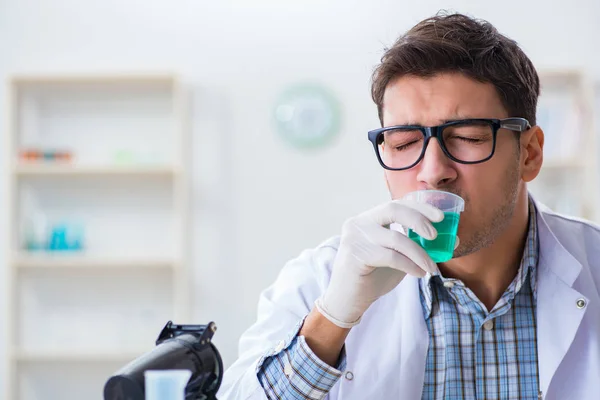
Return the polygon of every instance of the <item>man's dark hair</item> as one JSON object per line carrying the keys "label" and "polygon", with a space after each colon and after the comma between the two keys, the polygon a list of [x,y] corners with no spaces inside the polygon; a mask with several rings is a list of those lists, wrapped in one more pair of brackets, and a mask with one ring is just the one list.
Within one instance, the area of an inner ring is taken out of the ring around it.
{"label": "man's dark hair", "polygon": [[439,13],[434,17],[421,21],[398,39],[391,48],[387,49],[372,76],[372,97],[378,108],[379,118],[383,126],[383,100],[386,87],[393,79],[407,75],[427,77],[446,72],[458,72],[477,81],[493,84],[510,116],[526,118],[532,126],[536,124],[536,110],[540,87],[538,75],[531,61],[520,48],[516,42],[499,33],[496,28],[486,21],[474,19],[462,14]]}

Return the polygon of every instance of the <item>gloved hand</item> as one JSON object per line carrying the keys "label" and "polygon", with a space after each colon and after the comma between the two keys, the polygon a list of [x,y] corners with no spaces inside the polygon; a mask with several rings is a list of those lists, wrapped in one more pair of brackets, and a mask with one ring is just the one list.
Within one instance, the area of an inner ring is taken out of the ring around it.
{"label": "gloved hand", "polygon": [[317,310],[333,323],[343,328],[349,328],[359,323],[361,316],[373,302],[396,287],[407,273],[419,277],[425,276],[426,272],[436,273],[437,266],[423,248],[403,234],[388,228],[390,224],[395,223],[411,229],[426,239],[435,239],[437,232],[430,222],[439,222],[445,217],[442,211],[428,204],[402,200],[395,200],[379,206],[346,221],[343,226],[340,246],[334,262],[330,283],[324,294],[316,302]]}

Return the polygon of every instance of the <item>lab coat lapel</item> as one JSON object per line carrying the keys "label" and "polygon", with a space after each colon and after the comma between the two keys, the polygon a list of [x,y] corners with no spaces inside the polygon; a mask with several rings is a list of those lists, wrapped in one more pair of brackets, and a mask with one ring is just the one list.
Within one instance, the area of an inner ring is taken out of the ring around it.
{"label": "lab coat lapel", "polygon": [[423,313],[419,291],[419,279],[411,276],[406,276],[400,286],[399,295],[399,303],[404,305],[399,312],[400,314],[402,335],[401,346],[401,363],[399,376],[400,386],[403,390],[402,397],[408,399],[420,399],[422,394],[426,363],[427,352],[429,344],[429,336]]}
{"label": "lab coat lapel", "polygon": [[581,272],[582,266],[561,244],[551,230],[539,212],[538,221],[540,256],[538,265],[537,296],[538,361],[540,374],[540,388],[545,395],[548,391],[551,381],[557,369],[571,345],[587,308],[577,309],[577,301],[583,295],[572,287],[574,282]]}

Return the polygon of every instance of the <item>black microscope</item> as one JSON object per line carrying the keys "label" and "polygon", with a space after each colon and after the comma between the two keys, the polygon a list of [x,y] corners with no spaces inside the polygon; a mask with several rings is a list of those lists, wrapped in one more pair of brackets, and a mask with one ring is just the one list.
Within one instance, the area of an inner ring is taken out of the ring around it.
{"label": "black microscope", "polygon": [[223,373],[223,368],[221,356],[212,342],[212,338],[216,330],[216,326],[213,321],[206,325],[176,325],[169,321],[161,332],[156,342],[156,347],[129,363],[109,378],[104,387],[104,400],[145,400],[144,385],[145,380],[144,372],[148,370],[161,370],[184,369],[189,370],[192,374],[185,388],[185,400],[216,400],[216,394],[221,384]]}

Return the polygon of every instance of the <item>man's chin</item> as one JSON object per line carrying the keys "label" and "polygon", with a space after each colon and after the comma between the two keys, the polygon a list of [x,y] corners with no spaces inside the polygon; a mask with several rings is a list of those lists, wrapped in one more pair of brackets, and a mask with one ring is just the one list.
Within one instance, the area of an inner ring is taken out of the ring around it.
{"label": "man's chin", "polygon": [[458,259],[472,253],[473,252],[468,252],[460,248],[462,247],[460,246],[454,251],[452,259]]}
{"label": "man's chin", "polygon": [[493,245],[495,241],[495,236],[489,235],[480,235],[464,242],[461,240],[460,244],[455,250],[453,254],[453,258],[458,258],[467,256],[476,253],[489,247]]}

